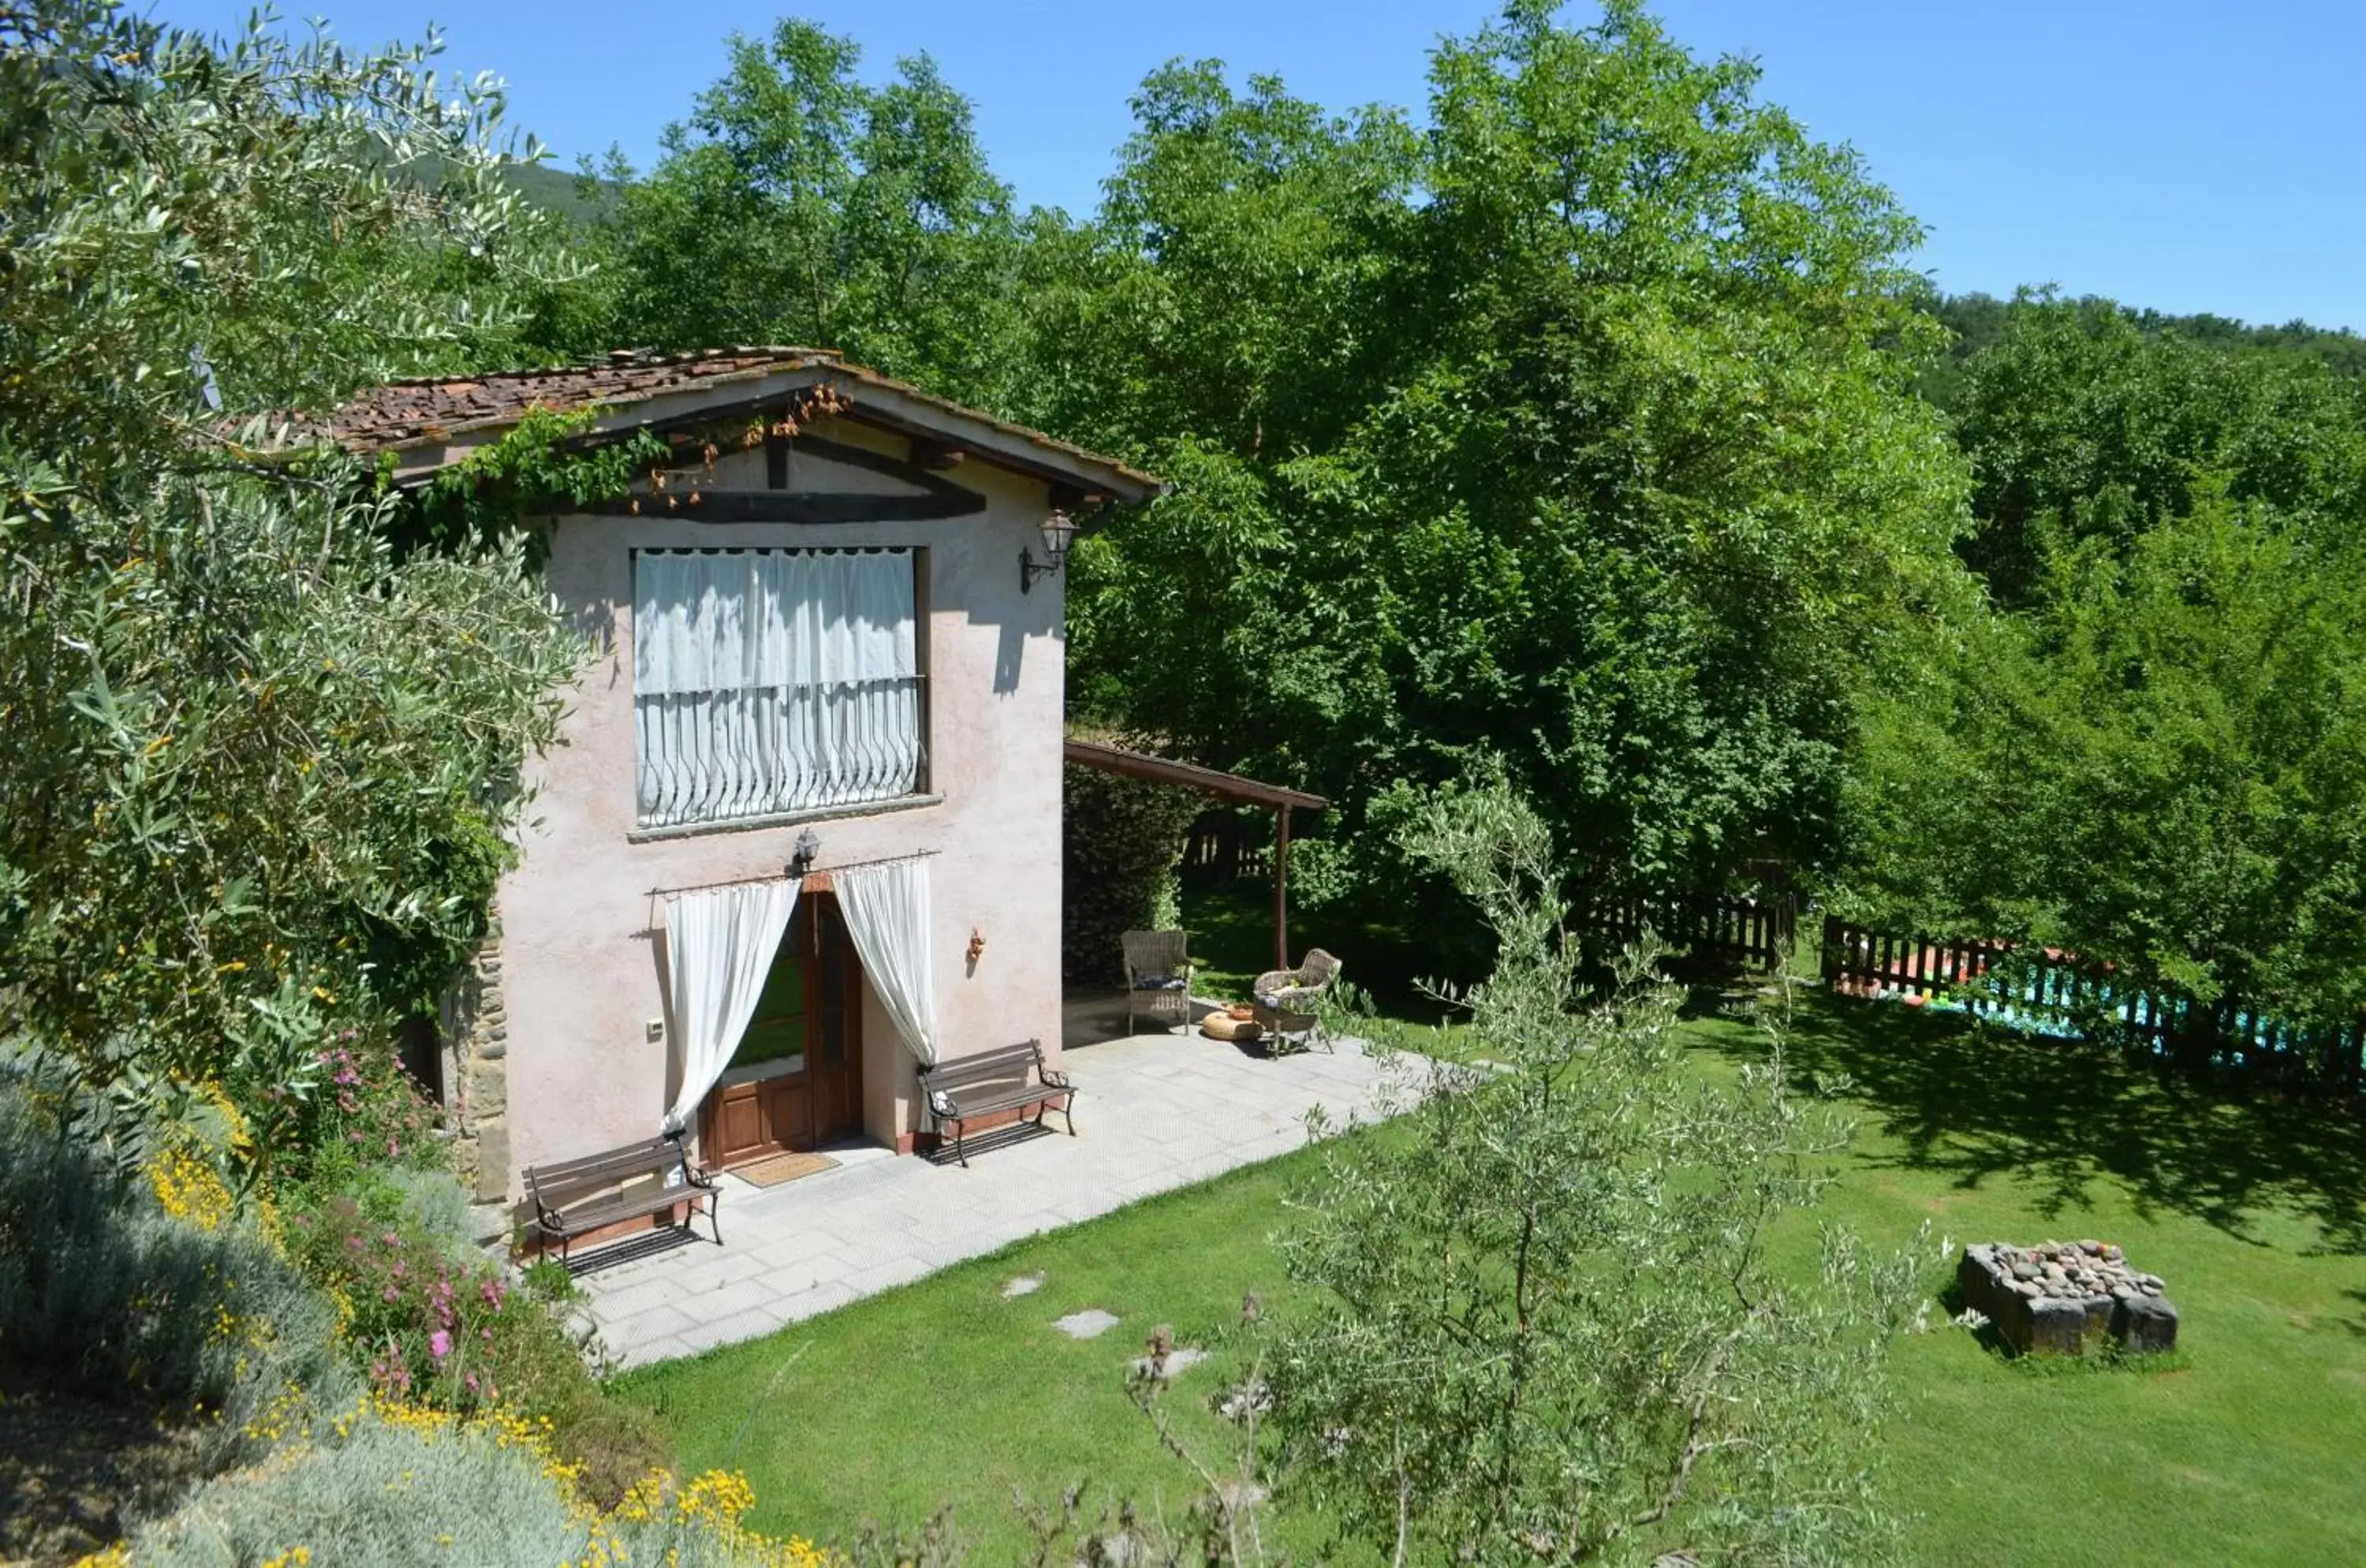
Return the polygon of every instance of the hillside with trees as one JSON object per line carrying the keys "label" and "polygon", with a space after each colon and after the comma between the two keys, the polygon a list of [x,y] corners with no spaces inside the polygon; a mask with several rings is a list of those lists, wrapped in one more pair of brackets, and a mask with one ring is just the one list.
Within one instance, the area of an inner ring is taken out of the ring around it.
{"label": "hillside with trees", "polygon": [[[1070,595],[1074,705],[1211,763],[1291,780],[1338,803],[1302,858],[1307,896],[1381,920],[1437,893],[1391,845],[1421,794],[1476,772],[1510,782],[1543,812],[1587,897],[1786,886],[1939,931],[2045,942],[2207,993],[2236,986],[2312,1017],[2342,1014],[2366,998],[2348,978],[2366,926],[2350,878],[2349,641],[2366,475],[2366,344],[2352,333],[2164,313],[2046,292],[1939,297],[1904,265],[1917,228],[1859,164],[1757,100],[1752,66],[1693,59],[1631,7],[1579,34],[1517,6],[1502,25],[1438,51],[1424,123],[1387,107],[1341,115],[1207,62],[1153,73],[1097,213],[1020,212],[977,146],[966,101],[923,59],[876,90],[856,82],[853,47],[799,22],[737,45],[731,67],[608,214],[616,337],[671,344],[807,336],[1171,476],[1173,495],[1108,525],[1078,551]],[[2123,864],[2128,888],[2051,888]]]}

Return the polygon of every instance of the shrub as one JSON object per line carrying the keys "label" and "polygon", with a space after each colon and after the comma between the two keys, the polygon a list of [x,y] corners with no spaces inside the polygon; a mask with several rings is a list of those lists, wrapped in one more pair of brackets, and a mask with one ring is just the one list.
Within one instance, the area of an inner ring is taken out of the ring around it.
{"label": "shrub", "polygon": [[469,1212],[471,1196],[455,1175],[445,1170],[398,1166],[384,1168],[376,1173],[377,1179],[398,1195],[405,1213],[429,1239],[456,1256],[463,1256],[477,1244]]}
{"label": "shrub", "polygon": [[320,1439],[294,1442],[265,1464],[199,1486],[175,1514],[143,1527],[100,1562],[110,1568],[242,1568],[250,1564],[396,1568],[431,1560],[502,1568],[589,1562],[681,1564],[682,1568],[818,1568],[827,1560],[806,1542],[759,1537],[738,1522],[753,1500],[742,1477],[715,1472],[683,1483],[661,1472],[644,1477],[607,1513],[588,1506],[575,1494],[575,1468],[552,1455],[538,1424],[510,1418],[462,1419],[378,1400],[339,1423]]}
{"label": "shrub", "polygon": [[[258,1152],[271,1179],[331,1191],[352,1184],[366,1173],[391,1168],[447,1169],[448,1151],[434,1135],[442,1113],[398,1063],[391,1041],[346,1029],[328,1046],[314,1053],[324,1083],[302,1097],[279,1095],[275,1108],[281,1130],[272,1147]],[[465,1212],[458,1228],[466,1240]]]}
{"label": "shrub", "polygon": [[349,1191],[333,1193],[291,1214],[285,1228],[292,1256],[342,1303],[339,1339],[349,1360],[378,1394],[426,1409],[460,1414],[496,1411],[549,1424],[555,1449],[580,1471],[586,1494],[608,1504],[667,1457],[648,1416],[607,1401],[586,1366],[584,1348],[562,1322],[568,1288],[536,1273],[523,1289],[468,1244],[464,1197],[448,1176],[399,1168],[365,1173]]}
{"label": "shrub", "polygon": [[52,1384],[97,1399],[133,1399],[220,1416],[205,1424],[208,1463],[229,1463],[277,1437],[309,1403],[341,1400],[350,1388],[331,1347],[335,1310],[256,1228],[235,1214],[220,1152],[177,1138],[152,1150],[144,1168],[122,1171],[70,1133],[53,1100],[39,1096],[21,1075],[0,1075],[0,1361]]}

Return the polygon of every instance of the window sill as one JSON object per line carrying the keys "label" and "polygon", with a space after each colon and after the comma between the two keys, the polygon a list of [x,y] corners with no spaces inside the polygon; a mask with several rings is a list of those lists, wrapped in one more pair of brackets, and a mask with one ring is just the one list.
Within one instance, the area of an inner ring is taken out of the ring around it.
{"label": "window sill", "polygon": [[637,843],[698,836],[765,829],[824,820],[880,815],[941,805],[944,797],[939,794],[924,794],[759,816],[635,829],[627,832],[627,843]]}

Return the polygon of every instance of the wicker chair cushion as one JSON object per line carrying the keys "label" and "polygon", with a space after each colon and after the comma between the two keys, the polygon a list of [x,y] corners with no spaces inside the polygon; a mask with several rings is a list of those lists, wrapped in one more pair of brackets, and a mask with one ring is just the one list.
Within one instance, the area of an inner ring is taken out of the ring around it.
{"label": "wicker chair cushion", "polygon": [[1165,990],[1181,990],[1189,984],[1184,977],[1169,975],[1150,975],[1146,974],[1135,976],[1132,988],[1136,990],[1155,991]]}

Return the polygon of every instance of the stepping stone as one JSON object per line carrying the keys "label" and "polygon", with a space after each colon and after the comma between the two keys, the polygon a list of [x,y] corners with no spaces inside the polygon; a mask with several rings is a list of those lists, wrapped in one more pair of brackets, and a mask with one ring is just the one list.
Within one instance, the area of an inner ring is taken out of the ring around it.
{"label": "stepping stone", "polygon": [[1069,1337],[1079,1340],[1095,1338],[1121,1322],[1118,1317],[1099,1309],[1085,1309],[1054,1321],[1052,1326]]}
{"label": "stepping stone", "polygon": [[1041,1288],[1044,1282],[1044,1277],[1040,1274],[1027,1274],[1011,1279],[1002,1287],[1001,1294],[1004,1299],[1014,1299],[1032,1293]]}
{"label": "stepping stone", "polygon": [[1171,1350],[1166,1357],[1163,1371],[1154,1370],[1152,1358],[1140,1358],[1132,1364],[1136,1379],[1170,1381],[1190,1367],[1207,1359],[1208,1351],[1196,1348],[1182,1347]]}

